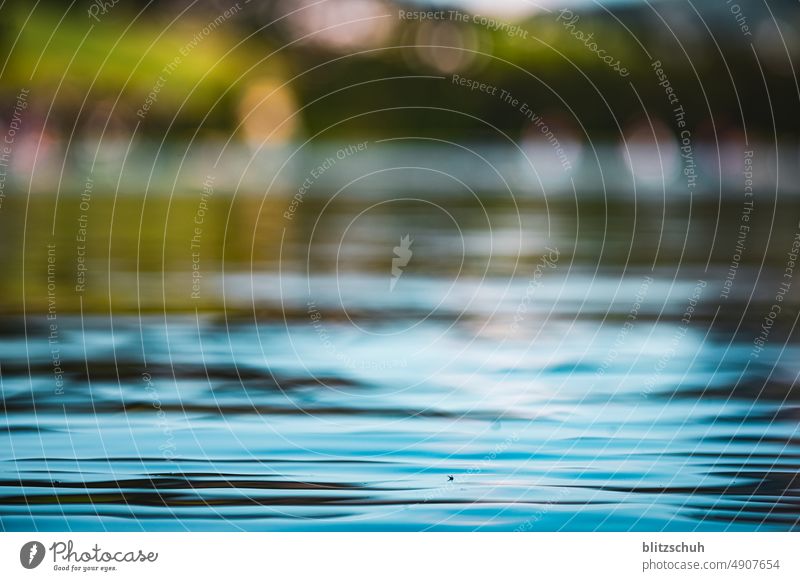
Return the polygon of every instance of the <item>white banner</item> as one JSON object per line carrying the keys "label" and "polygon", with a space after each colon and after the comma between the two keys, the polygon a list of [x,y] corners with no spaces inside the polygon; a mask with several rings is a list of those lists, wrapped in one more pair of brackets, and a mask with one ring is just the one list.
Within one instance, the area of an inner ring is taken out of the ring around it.
{"label": "white banner", "polygon": [[30,533],[0,534],[0,579],[107,579],[120,580],[197,579],[313,579],[359,581],[427,579],[439,581],[462,581],[498,579],[683,579],[774,580],[799,578],[798,535],[791,533],[642,533],[422,533]]}

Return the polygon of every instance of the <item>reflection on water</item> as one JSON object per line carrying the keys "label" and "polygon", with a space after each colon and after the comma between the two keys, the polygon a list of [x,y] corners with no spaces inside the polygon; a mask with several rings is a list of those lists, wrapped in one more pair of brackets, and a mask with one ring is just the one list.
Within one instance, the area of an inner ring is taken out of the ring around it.
{"label": "reflection on water", "polygon": [[0,523],[4,529],[137,530],[229,529],[326,530],[783,530],[796,528],[800,517],[800,407],[796,387],[798,347],[790,332],[798,314],[795,288],[791,287],[765,340],[756,344],[778,292],[797,225],[798,207],[759,208],[726,298],[722,296],[736,249],[741,203],[701,202],[526,201],[502,196],[383,199],[304,200],[287,219],[291,193],[279,199],[213,194],[198,226],[199,193],[156,199],[94,197],[87,216],[86,289],[77,289],[79,202],[63,200],[54,219],[52,195],[6,201],[1,215],[4,262],[0,363],[3,410],[0,426]]}

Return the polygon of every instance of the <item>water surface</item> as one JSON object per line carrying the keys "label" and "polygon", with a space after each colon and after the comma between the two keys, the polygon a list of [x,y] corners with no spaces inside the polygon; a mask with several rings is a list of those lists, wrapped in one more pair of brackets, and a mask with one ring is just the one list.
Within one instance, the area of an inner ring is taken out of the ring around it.
{"label": "water surface", "polygon": [[[798,346],[792,334],[798,311],[793,287],[762,349],[754,353],[754,342],[775,300],[797,225],[798,206],[762,207],[727,293],[723,293],[734,253],[741,204],[732,201],[570,201],[482,194],[483,205],[472,197],[344,198],[326,206],[324,200],[305,200],[291,220],[282,218],[292,192],[278,199],[214,194],[194,261],[191,242],[199,195],[196,191],[164,200],[94,198],[90,211],[87,290],[76,291],[77,200],[62,200],[54,228],[53,196],[6,201],[2,214],[5,279],[0,337],[0,525],[6,530],[788,530],[800,522]],[[392,258],[407,233],[412,254],[392,287]],[[54,279],[48,282],[48,243],[56,245]]]}

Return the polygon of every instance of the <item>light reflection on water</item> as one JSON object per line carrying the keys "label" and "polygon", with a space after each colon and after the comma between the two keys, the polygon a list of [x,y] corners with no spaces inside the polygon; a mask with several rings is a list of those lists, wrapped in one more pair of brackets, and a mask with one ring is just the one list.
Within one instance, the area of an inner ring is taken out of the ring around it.
{"label": "light reflection on water", "polygon": [[[21,255],[27,257],[25,319],[18,280],[4,281],[4,317],[0,333],[2,393],[0,523],[4,529],[517,530],[714,530],[793,529],[800,519],[797,375],[798,347],[788,331],[797,312],[793,293],[764,350],[755,358],[752,345],[781,275],[784,248],[794,226],[774,227],[769,253],[764,251],[770,228],[753,229],[750,258],[742,261],[730,299],[719,298],[734,243],[738,205],[692,216],[683,207],[589,204],[517,205],[489,198],[485,212],[464,201],[450,200],[440,212],[413,200],[383,206],[351,201],[326,208],[308,201],[290,224],[270,219],[284,202],[259,213],[251,201],[215,200],[217,221],[203,233],[201,299],[191,301],[190,211],[170,214],[151,202],[143,239],[136,224],[107,237],[111,218],[100,200],[94,208],[89,280],[97,292],[72,293],[71,233],[59,239],[58,354],[65,381],[62,393],[55,387],[41,243],[50,239],[47,228],[33,228],[24,247],[12,228],[3,235],[9,273],[21,272]],[[413,252],[393,290],[390,286],[393,249],[410,233]],[[10,224],[16,210],[10,203],[1,219]]]}

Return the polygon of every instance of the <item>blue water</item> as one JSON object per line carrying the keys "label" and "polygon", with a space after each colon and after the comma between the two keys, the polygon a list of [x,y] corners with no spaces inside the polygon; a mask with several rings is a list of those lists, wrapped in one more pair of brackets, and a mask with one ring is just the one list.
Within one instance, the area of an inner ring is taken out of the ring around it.
{"label": "blue water", "polygon": [[[585,234],[589,241],[577,244],[570,226],[529,238],[521,255],[507,226],[488,234],[478,220],[454,234],[406,214],[394,231],[379,219],[350,240],[333,227],[319,244],[291,250],[308,233],[286,238],[290,255],[276,266],[235,263],[204,277],[204,289],[220,301],[215,308],[60,312],[56,343],[49,341],[49,321],[42,310],[6,315],[0,328],[0,374],[3,408],[0,418],[0,524],[4,530],[648,530],[791,530],[800,523],[800,408],[796,386],[800,348],[786,329],[797,313],[784,314],[758,357],[752,349],[782,266],[764,267],[755,286],[751,266],[742,265],[730,299],[719,298],[729,256],[704,262],[706,246],[692,242],[683,260],[677,258],[685,240],[645,235],[635,253],[658,247],[671,258],[654,265],[648,259],[622,260],[631,253],[620,229]],[[390,291],[392,249],[411,228],[416,252]],[[153,295],[152,285],[169,288],[160,271],[123,283]],[[52,363],[55,344],[63,372],[64,388],[57,387]],[[608,263],[591,260],[607,243]]]}

